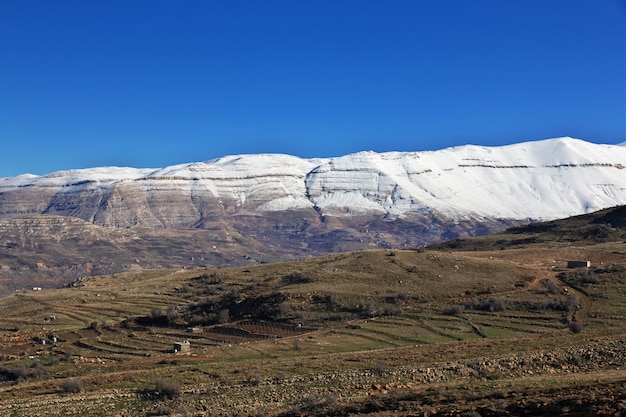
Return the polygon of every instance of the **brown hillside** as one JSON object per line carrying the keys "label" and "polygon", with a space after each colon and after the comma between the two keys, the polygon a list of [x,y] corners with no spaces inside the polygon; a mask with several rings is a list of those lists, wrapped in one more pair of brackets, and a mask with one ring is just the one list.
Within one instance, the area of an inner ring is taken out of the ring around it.
{"label": "brown hillside", "polygon": [[[330,255],[295,262],[190,270],[133,271],[78,280],[65,289],[23,292],[0,299],[0,415],[26,416],[35,414],[105,416],[191,415],[195,416],[322,415],[386,416],[537,415],[614,415],[625,412],[626,314],[626,248],[623,241],[573,240],[548,240],[536,229],[508,231],[510,235],[480,239],[524,239],[540,233],[536,242],[490,245],[463,243],[468,250],[410,250],[360,251]],[[543,227],[555,236],[584,228],[580,217]],[[589,259],[592,268],[567,269],[566,260]],[[608,211],[590,219],[614,218]],[[174,344],[187,341],[177,347],[190,352],[174,353]]]}

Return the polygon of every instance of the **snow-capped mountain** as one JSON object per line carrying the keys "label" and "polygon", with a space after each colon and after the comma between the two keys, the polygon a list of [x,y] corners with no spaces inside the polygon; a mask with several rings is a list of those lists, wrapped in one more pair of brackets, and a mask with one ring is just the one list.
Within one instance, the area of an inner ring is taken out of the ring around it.
{"label": "snow-capped mountain", "polygon": [[285,155],[241,155],[156,169],[141,169],[109,167],[64,171],[41,176],[25,175],[0,179],[0,218],[26,214],[54,214],[78,217],[98,225],[123,227],[140,226],[182,229],[198,227],[218,217],[241,215],[259,216],[298,211],[314,211],[320,217],[363,217],[399,219],[425,214],[442,216],[452,221],[471,219],[544,220],[584,213],[626,203],[626,147],[618,145],[599,145],[572,138],[560,138],[498,147],[463,146],[428,152],[388,153],[362,152],[335,158],[306,159]]}
{"label": "snow-capped mountain", "polygon": [[626,146],[593,144],[570,137],[498,147],[464,146],[429,152],[389,153],[362,152],[336,158],[304,159],[286,155],[241,155],[156,169],[141,169],[108,167],[58,172],[42,176],[26,175],[0,179],[0,295],[16,288],[64,284],[82,276],[140,269],[227,266],[292,259],[332,252],[378,248],[412,248],[453,238],[491,233],[531,221],[561,218],[626,204]]}

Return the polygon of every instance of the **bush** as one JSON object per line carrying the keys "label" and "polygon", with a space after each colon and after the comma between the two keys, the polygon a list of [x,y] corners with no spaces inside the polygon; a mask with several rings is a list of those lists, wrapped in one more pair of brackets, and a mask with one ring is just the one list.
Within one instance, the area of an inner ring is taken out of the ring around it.
{"label": "bush", "polygon": [[387,367],[386,362],[386,361],[382,359],[377,362],[375,370],[376,374],[381,375],[383,375],[385,372]]}
{"label": "bush", "polygon": [[82,391],[84,384],[82,380],[76,379],[67,379],[61,382],[61,387],[64,393],[78,393]]}
{"label": "bush", "polygon": [[409,296],[408,293],[404,292],[398,292],[393,295],[388,297],[387,296],[387,301],[391,303],[393,303],[397,305],[401,304],[402,302],[408,300]]}
{"label": "bush", "polygon": [[381,314],[387,316],[392,316],[401,315],[403,311],[401,307],[397,305],[392,305],[394,306],[386,306],[382,309]]}
{"label": "bush", "polygon": [[596,284],[600,282],[600,281],[595,271],[586,271],[586,273],[581,277],[580,282],[586,284]]}
{"label": "bush", "polygon": [[547,300],[527,300],[525,303],[525,307],[529,310],[544,310],[549,309],[550,305]]}
{"label": "bush", "polygon": [[136,323],[143,326],[168,326],[169,322],[167,314],[160,308],[155,307],[150,310],[149,314],[143,317],[139,317],[135,319]]}
{"label": "bush", "polygon": [[332,392],[328,392],[325,397],[325,403],[326,407],[330,408],[334,406],[336,404],[337,400],[337,396]]}
{"label": "bush", "polygon": [[260,374],[256,373],[254,374],[249,376],[248,379],[249,384],[253,385],[254,386],[260,386],[263,381],[263,380]]}
{"label": "bush", "polygon": [[159,308],[155,307],[150,309],[150,318],[154,320],[156,319],[160,319],[164,314],[162,310]]}
{"label": "bush", "polygon": [[309,274],[305,274],[301,272],[292,272],[292,273],[285,275],[282,279],[284,283],[289,284],[299,284],[312,283],[317,281],[317,277]]}
{"label": "bush", "polygon": [[572,294],[567,297],[566,306],[566,311],[571,312],[578,309],[580,306],[577,296]]}
{"label": "bush", "polygon": [[569,323],[568,327],[571,332],[575,334],[581,333],[583,329],[583,324],[577,321],[574,321]]}
{"label": "bush", "polygon": [[294,350],[299,350],[301,349],[302,339],[299,337],[295,339],[293,345]]}
{"label": "bush", "polygon": [[179,317],[180,316],[179,309],[177,306],[173,305],[169,305],[167,308],[166,317],[167,315],[167,320],[169,324],[173,324]]}
{"label": "bush", "polygon": [[229,309],[221,309],[218,315],[218,322],[221,324],[225,324],[229,322],[230,320],[230,313]]}
{"label": "bush", "polygon": [[326,297],[326,301],[329,307],[333,309],[339,309],[343,307],[343,303],[339,300],[335,294],[331,293]]}
{"label": "bush", "polygon": [[556,285],[554,282],[550,281],[548,281],[547,284],[548,291],[553,294],[557,295],[562,294],[563,290],[560,286]]}
{"label": "bush", "polygon": [[489,311],[493,312],[502,311],[506,310],[506,301],[503,299],[497,298],[495,299],[491,299],[489,303]]}
{"label": "bush", "polygon": [[463,314],[465,309],[465,306],[463,305],[452,305],[450,309],[446,311],[446,314],[455,316],[459,316]]}
{"label": "bush", "polygon": [[20,382],[24,380],[38,377],[45,373],[45,371],[43,368],[36,366],[30,369],[26,367],[22,366],[0,366],[0,382]]}
{"label": "bush", "polygon": [[180,395],[180,387],[172,383],[166,381],[162,379],[157,379],[154,391],[154,396],[159,399],[173,399]]}

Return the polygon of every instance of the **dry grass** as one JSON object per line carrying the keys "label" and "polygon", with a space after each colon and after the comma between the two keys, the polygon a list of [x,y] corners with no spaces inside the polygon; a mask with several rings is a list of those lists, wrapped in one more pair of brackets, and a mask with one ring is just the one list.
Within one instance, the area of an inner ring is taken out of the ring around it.
{"label": "dry grass", "polygon": [[[368,251],[331,255],[303,261],[227,269],[148,271],[89,278],[71,288],[23,293],[0,299],[0,353],[3,365],[43,368],[46,372],[21,383],[0,382],[0,414],[32,415],[34,408],[49,415],[144,415],[167,406],[173,415],[182,407],[192,415],[252,415],[261,411],[269,413],[288,412],[298,406],[301,412],[320,415],[326,394],[333,393],[333,406],[345,411],[374,393],[382,399],[400,400],[402,390],[424,385],[454,393],[459,410],[469,410],[497,392],[513,393],[539,389],[528,384],[522,365],[506,371],[477,367],[477,358],[502,361],[511,356],[532,364],[538,352],[559,352],[558,366],[530,367],[540,383],[558,390],[566,384],[584,384],[590,376],[603,383],[623,383],[611,362],[598,362],[592,367],[568,365],[578,346],[603,346],[623,337],[626,312],[623,294],[626,290],[624,244],[606,243],[583,247],[531,247],[481,252],[395,251]],[[198,331],[188,331],[188,321],[205,306],[208,298],[215,304],[230,302],[232,323],[200,326]],[[257,318],[255,310],[241,311],[251,317],[239,317],[236,307],[273,294],[282,295],[273,320]],[[583,283],[580,276],[561,267],[566,259],[577,257],[599,263],[596,283]],[[174,398],[148,398],[139,394],[154,387],[158,379],[181,389]],[[571,293],[580,297],[579,310],[529,309],[527,303],[563,303]],[[82,382],[82,391],[69,396],[58,383],[58,378]],[[159,309],[164,316],[170,313],[169,325],[141,322]],[[192,353],[178,356],[172,352],[173,343],[189,339]],[[574,334],[567,327],[574,317],[585,324],[582,333]],[[504,309],[481,309],[494,300],[500,300]],[[403,411],[387,403],[391,415],[403,415]],[[421,388],[415,398],[432,398]],[[465,306],[449,314],[453,305]],[[469,381],[474,388],[463,391]],[[553,290],[568,287],[568,293]],[[451,399],[442,395],[440,404]]]}

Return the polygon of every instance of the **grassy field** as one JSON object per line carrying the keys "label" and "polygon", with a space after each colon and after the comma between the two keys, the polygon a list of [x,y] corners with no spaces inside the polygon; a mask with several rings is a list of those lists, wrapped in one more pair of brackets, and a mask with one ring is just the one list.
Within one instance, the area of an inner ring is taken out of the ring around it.
{"label": "grassy field", "polygon": [[[0,416],[111,416],[368,415],[375,416],[430,415],[614,415],[626,412],[626,339],[626,244],[619,242],[526,240],[524,245],[502,246],[507,238],[489,237],[431,250],[413,251],[367,251],[337,254],[302,261],[235,268],[130,272],[82,279],[65,288],[17,293],[0,300]],[[568,259],[590,259],[593,268],[576,270],[564,268]],[[174,353],[174,343],[189,341],[190,352]]]}

